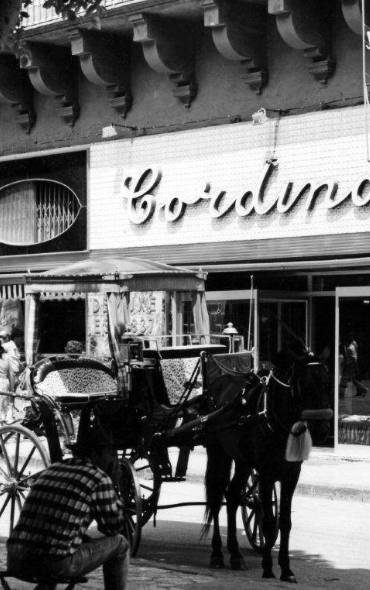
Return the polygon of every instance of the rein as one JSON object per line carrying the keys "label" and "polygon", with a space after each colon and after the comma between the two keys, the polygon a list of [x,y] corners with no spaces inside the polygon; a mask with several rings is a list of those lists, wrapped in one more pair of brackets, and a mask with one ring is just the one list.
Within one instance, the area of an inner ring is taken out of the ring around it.
{"label": "rein", "polygon": [[287,389],[291,390],[291,394],[293,397],[292,384],[284,382],[276,377],[272,369],[268,376],[260,380],[263,384],[263,410],[256,415],[264,417],[267,425],[270,431],[278,434],[277,429],[274,425],[278,426],[280,430],[284,432],[284,435],[290,433],[290,428],[285,427],[275,413],[269,409],[268,396],[269,384],[271,380],[275,381],[279,385]]}

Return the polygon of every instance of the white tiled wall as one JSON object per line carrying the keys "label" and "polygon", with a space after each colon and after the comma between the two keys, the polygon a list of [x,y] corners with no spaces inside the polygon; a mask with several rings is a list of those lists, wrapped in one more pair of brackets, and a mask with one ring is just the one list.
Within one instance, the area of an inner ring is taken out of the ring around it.
{"label": "white tiled wall", "polygon": [[329,212],[319,199],[312,213],[305,211],[304,198],[288,214],[279,214],[275,209],[267,215],[253,214],[243,218],[232,211],[220,219],[211,219],[207,201],[187,207],[185,214],[178,222],[170,223],[165,220],[163,209],[157,206],[152,219],[143,225],[136,225],[130,221],[123,182],[126,176],[134,175],[148,167],[155,167],[161,170],[162,179],[155,192],[156,203],[163,203],[174,197],[191,198],[202,191],[206,183],[210,183],[212,192],[226,191],[229,199],[256,188],[266,157],[276,144],[277,172],[266,193],[266,199],[275,198],[291,181],[296,188],[310,181],[315,184],[337,182],[339,186],[338,194],[344,195],[350,192],[357,182],[370,176],[370,165],[367,160],[364,111],[363,106],[282,118],[279,124],[273,119],[260,126],[244,123],[159,135],[103,142],[91,146],[90,190],[89,201],[90,247],[94,249],[156,245],[172,245],[198,242],[263,239],[263,238],[370,231],[370,204],[356,208],[350,200]]}

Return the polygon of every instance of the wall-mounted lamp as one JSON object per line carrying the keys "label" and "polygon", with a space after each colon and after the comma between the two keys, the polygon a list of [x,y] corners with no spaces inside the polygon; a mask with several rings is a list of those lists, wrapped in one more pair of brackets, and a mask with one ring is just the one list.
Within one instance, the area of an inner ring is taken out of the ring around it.
{"label": "wall-mounted lamp", "polygon": [[260,109],[252,114],[252,117],[253,125],[259,125],[263,124],[269,119],[266,113],[266,109],[264,108],[260,108]]}
{"label": "wall-mounted lamp", "polygon": [[125,125],[117,123],[111,123],[111,124],[107,126],[102,128],[102,137],[103,139],[116,137],[118,135],[118,131],[117,128],[121,128],[128,129],[132,131],[138,131],[138,127],[134,126]]}

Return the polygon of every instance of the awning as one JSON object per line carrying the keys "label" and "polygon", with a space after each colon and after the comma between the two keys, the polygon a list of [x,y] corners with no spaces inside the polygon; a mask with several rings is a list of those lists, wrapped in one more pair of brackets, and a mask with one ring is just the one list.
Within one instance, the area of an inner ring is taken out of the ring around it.
{"label": "awning", "polygon": [[131,257],[112,258],[89,259],[61,266],[54,269],[39,273],[28,273],[25,277],[26,284],[25,293],[45,293],[58,292],[71,293],[133,291],[196,291],[201,292],[205,290],[205,283],[206,273],[200,270],[191,270],[145,259]]}

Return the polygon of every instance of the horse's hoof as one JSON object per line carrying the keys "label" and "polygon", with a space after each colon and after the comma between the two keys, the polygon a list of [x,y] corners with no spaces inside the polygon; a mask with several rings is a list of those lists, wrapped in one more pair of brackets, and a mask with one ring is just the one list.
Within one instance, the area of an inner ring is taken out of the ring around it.
{"label": "horse's hoof", "polygon": [[247,566],[242,557],[233,557],[235,558],[230,558],[230,566],[232,570],[240,570],[244,571],[247,570]]}
{"label": "horse's hoof", "polygon": [[281,573],[280,580],[290,583],[297,583],[297,580],[295,576],[292,572],[286,574],[282,574]]}
{"label": "horse's hoof", "polygon": [[225,567],[223,559],[224,558],[214,557],[210,559],[210,568],[215,569],[224,569]]}
{"label": "horse's hoof", "polygon": [[263,578],[272,579],[270,578],[275,578],[275,576],[272,570],[270,571],[264,571],[262,577]]}

